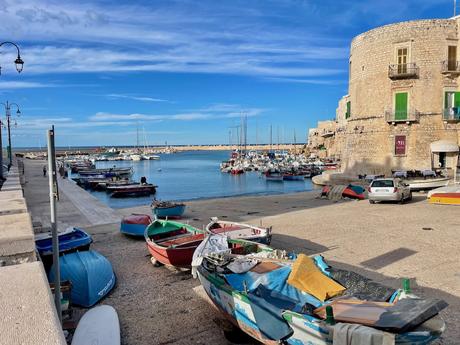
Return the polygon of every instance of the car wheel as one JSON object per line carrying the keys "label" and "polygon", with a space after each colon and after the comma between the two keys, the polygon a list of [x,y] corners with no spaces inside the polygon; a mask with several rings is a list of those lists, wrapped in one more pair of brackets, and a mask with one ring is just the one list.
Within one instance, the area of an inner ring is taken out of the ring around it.
{"label": "car wheel", "polygon": [[400,200],[399,203],[400,204],[404,204],[405,198],[404,200],[404,195],[402,195]]}
{"label": "car wheel", "polygon": [[375,201],[373,200],[369,200],[370,205],[371,204],[375,204]]}
{"label": "car wheel", "polygon": [[408,200],[411,201],[413,197],[412,192],[410,192],[409,195]]}

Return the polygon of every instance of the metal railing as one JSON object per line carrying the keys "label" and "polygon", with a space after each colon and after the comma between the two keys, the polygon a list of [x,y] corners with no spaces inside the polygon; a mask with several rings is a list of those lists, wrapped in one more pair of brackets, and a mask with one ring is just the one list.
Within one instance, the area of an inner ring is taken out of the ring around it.
{"label": "metal railing", "polygon": [[397,79],[414,78],[418,78],[419,72],[419,67],[414,63],[407,63],[405,64],[395,64],[389,65],[388,75],[390,79]]}
{"label": "metal railing", "polygon": [[456,107],[450,107],[452,108],[447,108],[443,110],[443,120],[445,121],[460,122],[460,108]]}
{"label": "metal railing", "polygon": [[394,123],[401,122],[418,122],[419,120],[419,113],[418,111],[414,109],[410,109],[410,110],[399,111],[393,110],[389,111],[385,111],[385,116],[386,122],[390,122]]}
{"label": "metal railing", "polygon": [[442,62],[442,73],[460,73],[460,63],[459,61],[447,60]]}

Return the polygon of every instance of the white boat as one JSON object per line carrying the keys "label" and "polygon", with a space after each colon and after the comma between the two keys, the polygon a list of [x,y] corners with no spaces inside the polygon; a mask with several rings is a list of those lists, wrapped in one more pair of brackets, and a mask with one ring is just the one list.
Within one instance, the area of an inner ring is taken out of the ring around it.
{"label": "white boat", "polygon": [[216,217],[212,217],[210,223],[206,227],[206,232],[213,234],[218,234],[223,235],[231,239],[242,239],[265,244],[270,244],[272,236],[272,227],[265,228],[261,227],[254,226],[249,224],[240,223],[228,221],[221,221]]}
{"label": "white boat", "polygon": [[138,154],[131,154],[130,156],[132,161],[138,161],[142,160],[142,156]]}
{"label": "white boat", "polygon": [[160,156],[152,154],[143,154],[142,157],[142,159],[147,160],[159,160],[160,158]]}
{"label": "white boat", "polygon": [[411,190],[422,190],[433,189],[441,187],[447,186],[451,179],[447,177],[438,177],[440,178],[412,179],[407,179],[403,181],[407,184],[408,184]]}
{"label": "white boat", "polygon": [[100,305],[102,306],[95,307],[86,312],[80,320],[73,336],[71,345],[87,345],[91,344],[104,345],[120,345],[120,331],[118,315],[115,309],[108,305]]}
{"label": "white boat", "polygon": [[427,194],[427,199],[431,199],[430,198],[433,194],[446,193],[460,193],[460,184],[454,184],[452,185],[446,186],[430,190]]}

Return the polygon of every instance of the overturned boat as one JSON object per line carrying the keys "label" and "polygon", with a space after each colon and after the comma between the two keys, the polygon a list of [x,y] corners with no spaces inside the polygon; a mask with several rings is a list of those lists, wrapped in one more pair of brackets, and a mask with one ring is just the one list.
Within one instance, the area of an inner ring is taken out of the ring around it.
{"label": "overturned boat", "polygon": [[151,205],[154,216],[158,218],[180,218],[184,213],[187,206],[183,203],[179,203],[175,202],[167,201],[154,200]]}
{"label": "overturned boat", "polygon": [[381,344],[392,343],[418,345],[427,344],[440,337],[445,328],[445,322],[436,314],[448,305],[444,301],[435,299],[423,299],[410,295],[408,290],[394,290],[353,272],[331,267],[324,260],[322,256],[288,255],[283,251],[275,250],[267,246],[248,241],[228,239],[224,236],[212,235],[206,238],[198,248],[194,256],[192,273],[198,277],[207,294],[214,304],[228,320],[252,337],[265,344],[325,345],[333,343],[336,338],[368,339],[361,344],[369,343],[369,336],[389,340]]}
{"label": "overturned boat", "polygon": [[206,231],[209,233],[226,235],[228,238],[235,239],[243,239],[266,244],[270,244],[272,236],[272,227],[259,227],[248,224],[220,220],[216,217],[212,217],[210,223],[206,227]]}
{"label": "overturned boat", "polygon": [[[63,255],[59,258],[60,264],[60,277],[62,282],[68,280],[72,283],[71,300],[73,304],[79,305],[85,307],[91,307],[109,293],[114,286],[116,280],[111,263],[102,255],[95,251],[90,250]],[[54,270],[50,270],[49,281],[54,281]]]}

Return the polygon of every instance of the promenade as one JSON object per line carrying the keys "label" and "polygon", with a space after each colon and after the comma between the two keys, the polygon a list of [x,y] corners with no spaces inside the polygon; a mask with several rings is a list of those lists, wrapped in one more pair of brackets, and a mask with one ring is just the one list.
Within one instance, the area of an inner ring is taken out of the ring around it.
{"label": "promenade", "polygon": [[[447,323],[447,330],[437,344],[457,344],[460,337],[460,284],[458,243],[460,239],[458,209],[454,206],[429,205],[423,195],[415,195],[413,202],[404,205],[394,204],[371,205],[366,201],[333,202],[316,198],[317,192],[307,192],[285,195],[227,198],[189,202],[185,220],[198,227],[204,226],[211,216],[234,220],[244,220],[255,224],[272,225],[274,233],[272,246],[310,254],[321,254],[331,263],[343,268],[351,269],[395,288],[401,287],[401,278],[410,277],[414,293],[422,296],[443,298],[450,306],[441,313]],[[89,197],[87,193],[68,182],[60,179],[61,197],[57,207],[60,228],[70,225],[82,226],[94,236],[93,249],[99,251],[111,261],[118,279],[116,288],[101,303],[113,305],[119,313],[123,344],[228,344],[214,321],[221,316],[196,293],[200,284],[186,272],[152,267],[144,241],[119,234],[119,216],[132,213],[151,213],[148,206],[117,210],[112,210]],[[42,175],[40,162],[25,160],[26,181],[24,191],[33,222],[40,221],[43,227],[47,227],[47,186]]]}

